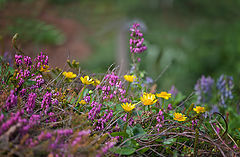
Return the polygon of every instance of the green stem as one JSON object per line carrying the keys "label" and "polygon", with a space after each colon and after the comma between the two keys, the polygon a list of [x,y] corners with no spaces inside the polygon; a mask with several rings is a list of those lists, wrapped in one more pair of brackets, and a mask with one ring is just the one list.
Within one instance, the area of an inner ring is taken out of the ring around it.
{"label": "green stem", "polygon": [[162,102],[162,108],[165,108],[164,103],[165,103],[165,99],[163,99]]}
{"label": "green stem", "polygon": [[126,94],[125,94],[126,96],[129,90],[130,84],[130,81],[127,87]]}
{"label": "green stem", "polygon": [[131,112],[128,112],[127,115],[127,119],[124,127],[124,131],[126,134],[126,131],[129,119],[131,116]]}
{"label": "green stem", "polygon": [[190,110],[191,112],[194,106],[194,104],[191,104],[190,107],[189,107],[186,115],[188,116],[190,112]]}
{"label": "green stem", "polygon": [[85,84],[81,91],[80,95],[77,101],[76,105],[76,107],[82,98],[84,91],[86,87],[86,86]]}
{"label": "green stem", "polygon": [[198,145],[199,131],[197,127],[195,130],[195,136],[194,149],[194,155],[192,156],[196,157],[198,152],[197,143]]}

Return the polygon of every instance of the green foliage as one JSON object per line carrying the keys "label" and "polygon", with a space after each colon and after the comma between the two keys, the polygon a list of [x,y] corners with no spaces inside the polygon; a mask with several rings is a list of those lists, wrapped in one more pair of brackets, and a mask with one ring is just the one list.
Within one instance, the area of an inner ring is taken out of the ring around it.
{"label": "green foliage", "polygon": [[47,24],[41,21],[34,19],[19,18],[15,20],[14,24],[8,27],[7,30],[9,32],[12,34],[19,33],[22,38],[23,41],[27,42],[31,42],[31,41],[38,44],[47,44],[58,45],[62,44],[65,40],[65,38],[64,34],[62,34],[60,30],[58,30],[55,26]]}

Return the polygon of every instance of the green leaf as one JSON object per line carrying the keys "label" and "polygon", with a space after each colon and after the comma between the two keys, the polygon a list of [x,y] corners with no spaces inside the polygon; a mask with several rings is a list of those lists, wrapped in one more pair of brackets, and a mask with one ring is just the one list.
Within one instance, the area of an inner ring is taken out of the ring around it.
{"label": "green leaf", "polygon": [[142,149],[139,151],[139,152],[143,154],[150,149],[148,148],[150,147],[146,147]]}
{"label": "green leaf", "polygon": [[111,152],[121,155],[132,155],[136,150],[136,148],[127,147],[123,147],[117,148],[119,147],[114,147],[110,149]]}
{"label": "green leaf", "polygon": [[134,126],[132,130],[133,130],[134,137],[135,136],[140,135],[144,135],[146,133],[140,124],[136,124],[138,125]]}
{"label": "green leaf", "polygon": [[152,106],[152,110],[155,110],[157,114],[159,112],[159,108],[158,108],[154,106]]}
{"label": "green leaf", "polygon": [[113,132],[112,131],[111,136],[115,137],[118,136],[128,137],[128,134],[124,132]]}
{"label": "green leaf", "polygon": [[177,139],[175,138],[170,138],[172,139],[168,139],[163,142],[164,145],[171,145],[175,143]]}

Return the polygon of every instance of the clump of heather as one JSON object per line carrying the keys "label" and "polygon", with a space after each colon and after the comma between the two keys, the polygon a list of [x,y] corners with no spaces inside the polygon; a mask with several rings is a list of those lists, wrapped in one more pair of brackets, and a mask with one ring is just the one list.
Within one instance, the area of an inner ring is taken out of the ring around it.
{"label": "clump of heather", "polygon": [[103,101],[108,101],[114,99],[116,99],[121,102],[127,102],[127,98],[125,97],[126,91],[124,88],[123,84],[119,77],[113,72],[111,73],[106,75],[102,81],[105,84],[99,85],[96,88],[101,92],[103,96],[102,97]]}
{"label": "clump of heather", "polygon": [[[80,71],[79,63],[74,60],[72,62],[68,61],[69,69],[63,69],[57,68],[49,70],[47,55],[40,53],[36,58],[15,54],[15,64],[12,68],[8,63],[1,63],[1,70],[0,80],[3,84],[0,89],[0,156],[99,156],[150,156],[160,156],[171,156],[175,155],[180,156],[238,156],[240,152],[238,149],[240,144],[236,136],[231,137],[231,134],[224,130],[228,130],[229,114],[225,116],[220,113],[209,111],[204,102],[208,102],[213,93],[214,82],[212,78],[203,76],[197,83],[195,88],[198,99],[198,106],[189,102],[191,97],[182,98],[174,86],[169,90],[158,91],[157,87],[153,84],[155,79],[146,76],[139,68],[141,58],[138,55],[147,49],[139,24],[135,23],[131,28],[130,51],[133,63],[132,70],[124,76],[118,75],[116,69],[103,75],[92,74],[86,75],[85,71]],[[233,85],[231,78],[225,77],[218,80],[217,90],[223,97],[225,105],[231,98]],[[14,70],[5,70],[9,68]]]}
{"label": "clump of heather", "polygon": [[144,52],[147,48],[144,44],[144,41],[143,34],[140,30],[140,24],[136,23],[134,23],[131,27],[130,29],[131,33],[131,37],[129,41],[130,47],[130,52],[133,53],[140,53]]}
{"label": "clump of heather", "polygon": [[14,90],[11,90],[9,95],[6,101],[6,102],[5,106],[7,110],[8,110],[17,105],[17,96],[15,94]]}

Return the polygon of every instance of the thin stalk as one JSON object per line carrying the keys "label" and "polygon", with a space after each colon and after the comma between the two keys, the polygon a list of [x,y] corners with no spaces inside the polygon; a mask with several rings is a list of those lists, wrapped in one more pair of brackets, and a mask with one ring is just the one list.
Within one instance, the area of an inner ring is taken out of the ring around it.
{"label": "thin stalk", "polygon": [[84,91],[86,87],[86,86],[85,84],[81,91],[80,95],[77,101],[76,106],[77,106],[82,98]]}
{"label": "thin stalk", "polygon": [[131,112],[128,112],[127,115],[127,119],[124,127],[124,131],[126,134],[126,131],[129,119],[131,116]]}

